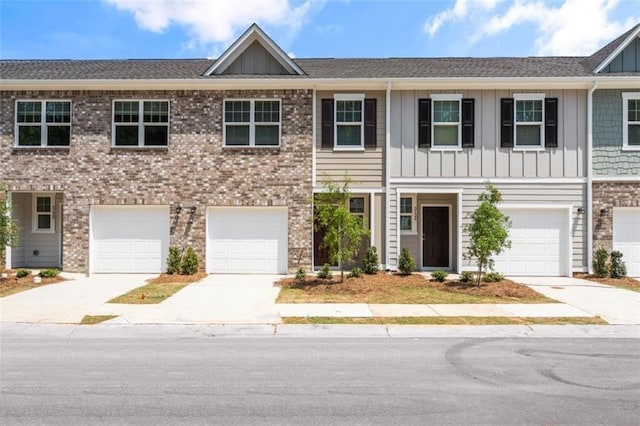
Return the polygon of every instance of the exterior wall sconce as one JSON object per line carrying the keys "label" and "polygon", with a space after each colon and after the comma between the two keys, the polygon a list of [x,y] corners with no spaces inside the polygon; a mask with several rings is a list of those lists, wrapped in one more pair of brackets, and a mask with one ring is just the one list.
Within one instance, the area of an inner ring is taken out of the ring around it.
{"label": "exterior wall sconce", "polygon": [[183,208],[179,205],[177,206],[176,206],[175,210],[177,214],[181,214],[180,213],[182,209]]}
{"label": "exterior wall sconce", "polygon": [[585,211],[586,210],[582,207],[580,207],[577,209],[577,213],[579,214],[583,214]]}
{"label": "exterior wall sconce", "polygon": [[607,214],[608,212],[608,208],[606,207],[602,207],[600,210],[600,214],[603,215]]}
{"label": "exterior wall sconce", "polygon": [[191,214],[194,214],[196,210],[196,207],[194,206],[190,208]]}

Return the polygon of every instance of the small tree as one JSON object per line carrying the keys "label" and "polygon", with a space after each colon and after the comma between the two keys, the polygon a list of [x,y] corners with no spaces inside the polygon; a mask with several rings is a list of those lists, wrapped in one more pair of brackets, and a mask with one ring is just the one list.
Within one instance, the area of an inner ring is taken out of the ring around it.
{"label": "small tree", "polygon": [[316,194],[314,201],[315,212],[317,220],[315,226],[324,228],[325,235],[320,247],[328,249],[330,262],[339,264],[341,275],[341,282],[344,282],[344,270],[345,264],[351,261],[356,256],[361,245],[362,237],[369,234],[361,218],[351,214],[348,205],[351,194],[349,190],[350,179],[345,175],[344,185],[340,186],[334,183],[328,178],[323,181],[324,192]]}
{"label": "small tree", "polygon": [[609,272],[609,268],[607,262],[609,254],[606,248],[601,247],[596,250],[592,264],[595,275],[602,278],[608,276]]}
{"label": "small tree", "polygon": [[376,247],[372,246],[373,247],[369,247],[365,253],[363,261],[363,272],[367,274],[376,274],[379,269],[379,259]]}
{"label": "small tree", "polygon": [[181,251],[178,247],[174,246],[169,246],[169,253],[167,259],[167,274],[179,274],[180,272],[181,263],[182,259],[182,255]]}
{"label": "small tree", "polygon": [[404,275],[410,275],[414,270],[416,266],[414,258],[411,255],[407,247],[402,247],[400,256],[398,260],[398,268],[400,272]]}
{"label": "small tree", "polygon": [[467,224],[463,226],[463,231],[469,235],[470,239],[469,247],[465,257],[468,259],[475,258],[478,266],[478,273],[476,281],[476,286],[480,285],[483,270],[493,269],[493,256],[499,254],[506,248],[510,248],[512,243],[508,240],[511,223],[509,218],[500,211],[497,206],[502,200],[501,194],[489,181],[486,186],[486,190],[478,197],[479,205],[475,211],[470,215],[471,223]]}
{"label": "small tree", "polygon": [[8,204],[7,189],[5,184],[0,182],[0,271],[4,269],[5,265],[5,250],[6,246],[14,247],[17,243],[18,235],[18,226],[15,219],[11,218],[10,214],[11,210]]}
{"label": "small tree", "polygon": [[197,255],[194,249],[190,245],[184,253],[181,262],[181,273],[184,275],[192,275],[197,273],[199,265],[199,260]]}
{"label": "small tree", "polygon": [[610,265],[609,270],[611,278],[622,278],[626,276],[627,272],[625,262],[621,260],[623,256],[622,252],[614,250],[610,254]]}

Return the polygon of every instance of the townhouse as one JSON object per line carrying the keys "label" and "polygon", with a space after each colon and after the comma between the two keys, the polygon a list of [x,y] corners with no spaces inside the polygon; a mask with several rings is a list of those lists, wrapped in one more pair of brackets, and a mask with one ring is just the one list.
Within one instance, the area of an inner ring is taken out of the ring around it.
{"label": "townhouse", "polygon": [[488,180],[504,193],[503,209],[512,219],[512,248],[498,257],[495,269],[511,275],[565,275],[588,269],[595,244],[624,250],[626,260],[634,266],[640,250],[640,237],[633,233],[640,219],[638,127],[640,118],[636,93],[640,92],[640,25],[589,57],[354,59],[292,59],[255,24],[215,60],[0,61],[0,181],[7,183],[15,217],[22,227],[18,246],[7,250],[8,266],[55,266],[82,272],[162,272],[170,245],[195,247],[207,272],[253,272],[284,273],[325,264],[327,256],[319,246],[323,231],[313,229],[312,195],[323,190],[322,180],[352,178],[350,210],[362,217],[371,234],[363,244],[377,247],[383,268],[395,269],[400,248],[408,246],[421,270],[444,269],[456,272],[474,267],[464,256],[468,242],[461,228]]}

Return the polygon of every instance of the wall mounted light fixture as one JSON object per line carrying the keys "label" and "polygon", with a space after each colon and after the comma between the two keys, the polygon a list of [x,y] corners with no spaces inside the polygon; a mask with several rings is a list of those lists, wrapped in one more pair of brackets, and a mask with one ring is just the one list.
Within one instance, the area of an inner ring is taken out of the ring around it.
{"label": "wall mounted light fixture", "polygon": [[607,214],[608,212],[608,208],[606,207],[602,207],[600,210],[600,214],[603,215]]}
{"label": "wall mounted light fixture", "polygon": [[181,212],[182,208],[180,205],[177,205],[175,208],[176,213],[179,214]]}
{"label": "wall mounted light fixture", "polygon": [[582,207],[580,207],[577,209],[577,213],[579,214],[583,214],[585,211],[586,210]]}
{"label": "wall mounted light fixture", "polygon": [[195,207],[197,206],[193,206],[190,208],[191,214],[194,214],[197,208]]}

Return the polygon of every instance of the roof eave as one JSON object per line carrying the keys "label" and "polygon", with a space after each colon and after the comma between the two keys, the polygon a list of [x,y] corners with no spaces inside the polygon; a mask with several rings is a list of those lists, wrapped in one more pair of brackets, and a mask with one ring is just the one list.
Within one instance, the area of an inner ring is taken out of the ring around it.
{"label": "roof eave", "polygon": [[640,23],[632,33],[610,54],[594,69],[594,73],[599,73],[615,59],[634,39],[640,35]]}

